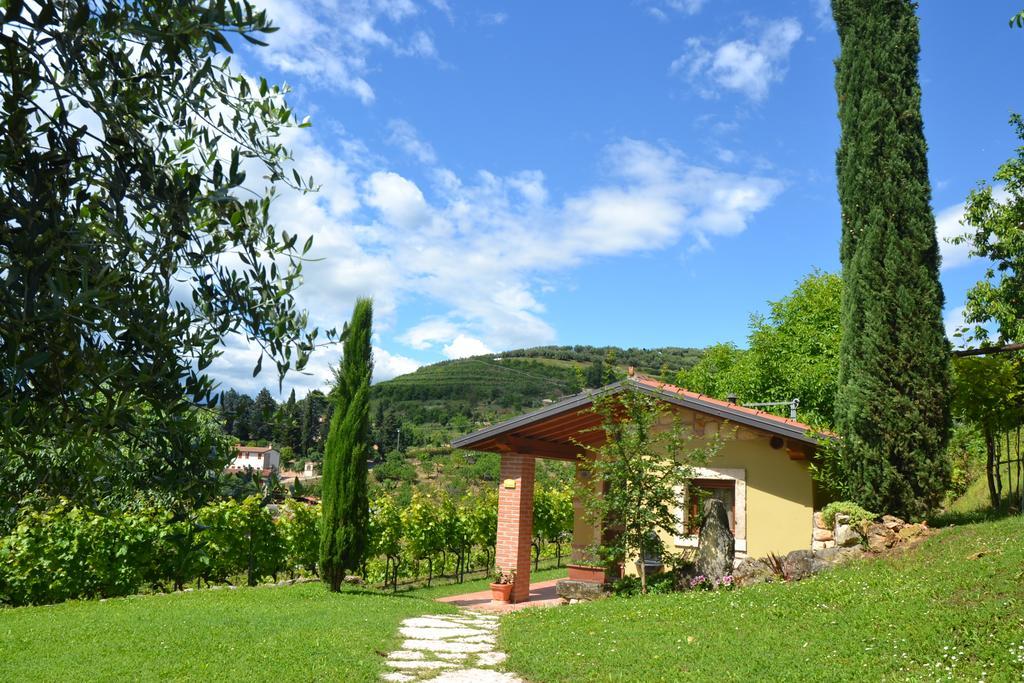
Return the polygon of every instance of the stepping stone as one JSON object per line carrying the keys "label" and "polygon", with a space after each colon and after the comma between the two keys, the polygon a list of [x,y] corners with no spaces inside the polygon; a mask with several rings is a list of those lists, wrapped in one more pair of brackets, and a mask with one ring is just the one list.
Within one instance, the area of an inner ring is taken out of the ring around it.
{"label": "stepping stone", "polygon": [[476,653],[488,651],[492,649],[489,644],[477,643],[470,643],[423,639],[411,639],[405,641],[402,646],[404,650],[422,650],[434,652],[447,652]]}
{"label": "stepping stone", "polygon": [[433,655],[438,659],[449,661],[462,661],[468,658],[468,653],[438,652],[434,652]]}
{"label": "stepping stone", "polygon": [[522,679],[512,674],[485,669],[462,669],[454,671],[445,672],[434,678],[429,680],[433,683],[523,683]]}
{"label": "stepping stone", "polygon": [[482,615],[477,616],[455,617],[449,619],[453,621],[468,623],[489,623],[498,624],[499,618]]}
{"label": "stepping stone", "polygon": [[460,638],[489,635],[487,631],[477,629],[465,628],[433,628],[411,627],[404,626],[399,629],[400,634],[408,638],[415,639],[430,640]]}
{"label": "stepping stone", "polygon": [[434,660],[390,660],[386,662],[388,666],[398,669],[440,669],[454,667],[456,663]]}
{"label": "stepping stone", "polygon": [[388,655],[388,658],[394,660],[420,660],[424,659],[424,653],[421,651],[409,651],[399,650],[393,652]]}
{"label": "stepping stone", "polygon": [[[495,649],[497,630],[501,622],[497,616],[474,614],[465,611],[455,615],[433,615],[407,618],[399,627],[399,631],[406,639],[400,649],[388,654],[385,664],[393,670],[382,675],[382,680],[398,683],[424,682],[445,683],[525,683],[517,675],[492,669],[505,661],[508,655]],[[462,668],[472,658],[472,668]]]}
{"label": "stepping stone", "polygon": [[493,651],[480,653],[477,657],[477,666],[495,666],[504,662],[507,658],[507,653]]}
{"label": "stepping stone", "polygon": [[452,619],[448,619],[441,617],[414,617],[406,619],[402,623],[403,626],[418,628],[457,628],[470,625],[463,620],[456,621]]}

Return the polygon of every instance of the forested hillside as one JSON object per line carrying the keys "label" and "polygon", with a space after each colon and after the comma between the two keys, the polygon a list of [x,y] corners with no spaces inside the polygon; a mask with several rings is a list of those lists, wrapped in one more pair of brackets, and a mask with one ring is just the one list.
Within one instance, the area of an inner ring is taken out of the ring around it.
{"label": "forested hillside", "polygon": [[[589,387],[597,387],[624,376],[628,366],[668,379],[693,366],[701,357],[702,350],[685,348],[646,349],[584,346],[548,346],[436,363],[373,386],[371,412],[375,444],[382,455],[397,450],[405,451],[411,447],[440,447],[477,426],[529,410]],[[293,393],[288,400],[278,403],[266,389],[254,398],[230,390],[225,393],[220,408],[227,431],[242,442],[272,442],[285,449],[286,458],[318,460],[331,407],[324,393],[317,389],[298,401]]]}
{"label": "forested hillside", "polygon": [[548,346],[508,351],[495,356],[481,356],[438,363],[423,367],[414,372],[374,386],[373,393],[376,413],[383,419],[391,412],[404,426],[409,444],[440,445],[482,423],[499,420],[578,392],[587,387],[597,387],[625,375],[628,365],[650,374],[671,378],[680,370],[692,367],[700,358],[700,349],[674,348],[646,349],[582,346]]}

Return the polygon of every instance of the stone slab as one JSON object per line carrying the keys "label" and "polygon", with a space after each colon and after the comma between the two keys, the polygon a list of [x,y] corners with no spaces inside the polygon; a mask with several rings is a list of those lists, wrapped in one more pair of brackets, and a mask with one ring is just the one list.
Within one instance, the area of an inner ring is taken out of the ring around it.
{"label": "stone slab", "polygon": [[433,652],[451,652],[474,653],[489,651],[493,648],[488,644],[482,643],[466,643],[454,641],[415,639],[405,640],[401,649],[410,650],[423,650]]}

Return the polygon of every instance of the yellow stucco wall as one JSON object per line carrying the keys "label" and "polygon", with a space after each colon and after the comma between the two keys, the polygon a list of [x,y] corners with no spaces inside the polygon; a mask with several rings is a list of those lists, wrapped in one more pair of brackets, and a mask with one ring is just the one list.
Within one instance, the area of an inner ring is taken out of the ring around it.
{"label": "yellow stucco wall", "polygon": [[770,435],[740,428],[730,439],[730,428],[727,424],[723,431],[726,440],[717,456],[707,466],[711,468],[730,468],[746,470],[746,524],[747,556],[762,557],[770,552],[781,553],[811,547],[813,504],[813,486],[807,460],[792,460],[784,447],[778,450],[770,447]]}
{"label": "yellow stucco wall", "polygon": [[[593,557],[589,550],[596,538],[596,528],[588,522],[583,500],[580,496],[576,495],[573,500],[574,510],[573,538],[571,558],[571,563],[582,564],[593,564]],[[586,474],[585,468],[577,466],[575,473],[575,485],[577,490],[597,485]]]}
{"label": "yellow stucco wall", "polygon": [[[793,460],[786,447],[799,445],[786,441],[781,449],[771,448],[772,434],[720,421],[676,407],[680,420],[708,438],[718,432],[723,442],[716,456],[704,466],[710,469],[743,470],[746,488],[745,551],[738,549],[737,556],[763,557],[770,553],[783,554],[793,550],[811,548],[814,504],[814,486],[807,460]],[[685,545],[674,535],[665,531],[662,535],[667,549],[685,552]],[[593,531],[577,520],[575,546],[580,538],[593,539]],[[627,562],[626,573],[635,574],[635,567]],[[671,424],[671,418],[664,418],[663,425]]]}

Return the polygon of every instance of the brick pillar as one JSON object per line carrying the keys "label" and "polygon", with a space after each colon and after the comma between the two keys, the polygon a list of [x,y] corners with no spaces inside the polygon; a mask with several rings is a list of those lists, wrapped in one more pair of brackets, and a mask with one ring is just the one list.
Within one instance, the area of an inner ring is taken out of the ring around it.
{"label": "brick pillar", "polygon": [[529,594],[535,462],[534,457],[512,453],[503,453],[501,457],[498,509],[498,522],[496,556],[496,566],[505,572],[515,569],[516,578],[511,597],[512,602],[528,601]]}

